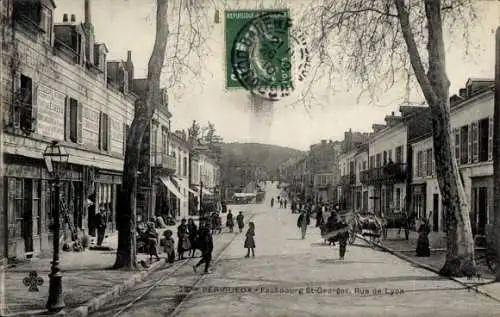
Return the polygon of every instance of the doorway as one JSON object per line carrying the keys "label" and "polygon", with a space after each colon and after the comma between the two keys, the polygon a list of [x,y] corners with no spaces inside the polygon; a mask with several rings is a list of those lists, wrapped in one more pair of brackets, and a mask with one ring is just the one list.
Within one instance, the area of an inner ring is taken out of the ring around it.
{"label": "doorway", "polygon": [[433,227],[432,225],[434,233],[439,231],[439,194],[433,194]]}
{"label": "doorway", "polygon": [[34,251],[33,247],[33,207],[32,203],[33,183],[32,179],[24,179],[24,198],[22,223],[22,227],[23,237],[25,244],[25,252],[29,253]]}

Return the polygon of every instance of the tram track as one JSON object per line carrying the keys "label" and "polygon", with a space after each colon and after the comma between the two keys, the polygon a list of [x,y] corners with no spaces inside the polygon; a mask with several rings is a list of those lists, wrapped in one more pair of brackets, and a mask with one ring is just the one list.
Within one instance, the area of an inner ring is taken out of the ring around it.
{"label": "tram track", "polygon": [[[116,317],[123,316],[139,302],[146,299],[148,295],[160,286],[166,286],[160,284],[168,278],[173,278],[185,268],[199,261],[199,258],[190,258],[176,266],[173,270],[168,270],[159,276],[157,280],[150,285],[146,286],[146,290],[142,292],[123,307],[118,310],[117,312],[109,316]],[[164,315],[167,316],[175,316],[179,314],[182,304],[188,300],[193,294],[198,285],[208,276],[204,274],[196,277],[190,286],[182,285],[182,289],[189,289],[189,292],[182,292],[180,287],[178,287],[178,291],[168,295],[168,297],[173,298],[173,307],[168,307],[169,312]],[[241,236],[239,234],[235,234],[229,241],[225,243],[217,253],[211,264],[213,268],[220,260],[223,254],[236,239]],[[214,245],[223,240],[224,236],[222,234],[214,241]],[[254,211],[246,221],[247,225],[256,215]],[[100,315],[99,311],[95,311],[95,316]],[[156,273],[160,272],[161,268],[158,269]],[[148,284],[145,280],[143,284]]]}

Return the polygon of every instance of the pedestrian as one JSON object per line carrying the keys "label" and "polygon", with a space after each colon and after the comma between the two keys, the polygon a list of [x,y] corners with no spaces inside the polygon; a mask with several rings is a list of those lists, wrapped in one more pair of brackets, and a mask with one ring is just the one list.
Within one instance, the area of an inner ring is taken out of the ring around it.
{"label": "pedestrian", "polygon": [[100,207],[98,212],[95,216],[96,220],[97,234],[98,238],[97,239],[97,246],[101,247],[105,236],[106,226],[107,226],[106,221],[105,207]]}
{"label": "pedestrian", "polygon": [[284,207],[286,210],[287,206],[287,201],[285,198],[284,203]]}
{"label": "pedestrian", "polygon": [[297,209],[297,203],[294,199],[291,204],[291,209],[293,215]]}
{"label": "pedestrian", "polygon": [[194,218],[190,218],[189,217],[187,226],[189,239],[190,243],[190,250],[189,255],[190,257],[194,257],[196,250],[196,246],[198,231],[197,227],[193,219]]}
{"label": "pedestrian", "polygon": [[316,227],[320,227],[323,223],[323,213],[322,208],[318,208],[320,207],[316,208]]}
{"label": "pedestrian", "polygon": [[190,249],[189,240],[189,236],[188,229],[186,224],[186,220],[187,219],[183,218],[180,225],[179,225],[177,229],[178,243],[178,258],[179,260],[183,260],[185,251],[189,250]]}
{"label": "pedestrian", "polygon": [[231,212],[231,210],[230,209],[226,217],[226,225],[229,229],[229,232],[232,233],[233,231],[234,225],[233,216]]}
{"label": "pedestrian", "polygon": [[428,236],[430,232],[430,228],[425,218],[423,218],[420,226],[418,232],[419,233],[417,241],[416,254],[419,257],[429,257],[430,255],[430,247],[429,240]]}
{"label": "pedestrian", "polygon": [[274,198],[271,198],[270,205],[272,209],[274,205]]}
{"label": "pedestrian", "polygon": [[204,274],[208,274],[209,272],[210,263],[212,259],[213,245],[213,240],[212,235],[210,231],[210,226],[208,221],[202,220],[204,221],[200,221],[199,236],[199,242],[198,244],[202,252],[202,259],[195,265],[193,267],[195,274],[197,269],[201,264],[205,264]]}
{"label": "pedestrian", "polygon": [[218,225],[219,217],[216,212],[213,212],[211,218],[211,226],[212,234],[213,236],[216,232]]}
{"label": "pedestrian", "polygon": [[246,238],[244,243],[244,247],[247,248],[247,254],[245,257],[245,258],[249,258],[250,254],[250,250],[252,253],[252,257],[255,257],[254,248],[255,250],[255,242],[254,238],[255,234],[255,225],[253,222],[249,222],[249,227],[246,233]]}
{"label": "pedestrian", "polygon": [[164,236],[163,243],[164,247],[164,251],[166,254],[166,263],[174,263],[175,259],[175,242],[173,236],[173,231],[166,229],[163,234]]}
{"label": "pedestrian", "polygon": [[239,231],[241,234],[244,227],[244,217],[241,211],[240,211],[237,217],[236,218],[237,223],[239,230]]}
{"label": "pedestrian", "polygon": [[283,208],[283,200],[280,200],[279,202],[280,208]]}
{"label": "pedestrian", "polygon": [[158,239],[159,237],[157,232],[155,228],[155,223],[153,222],[148,222],[147,227],[147,232],[146,232],[148,247],[148,252],[150,256],[150,263],[152,263],[152,259],[154,255],[155,256],[159,262],[160,259],[158,253]]}
{"label": "pedestrian", "polygon": [[300,215],[299,216],[297,223],[297,227],[301,229],[301,238],[304,239],[305,239],[307,228],[310,222],[310,218],[307,212],[302,211]]}

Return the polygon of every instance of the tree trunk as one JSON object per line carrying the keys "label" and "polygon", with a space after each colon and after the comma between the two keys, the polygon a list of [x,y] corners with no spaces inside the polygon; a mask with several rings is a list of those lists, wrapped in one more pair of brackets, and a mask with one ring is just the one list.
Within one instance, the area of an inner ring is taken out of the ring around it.
{"label": "tree trunk", "polygon": [[500,283],[500,27],[498,27],[496,31],[496,49],[495,72],[495,84],[494,117],[493,161],[494,171],[494,226],[493,231],[495,235],[496,259],[497,263],[496,268],[496,281]]}
{"label": "tree trunk", "polygon": [[451,144],[451,136],[449,94],[449,88],[450,84],[447,75],[445,65],[445,53],[442,26],[441,7],[441,0],[425,0],[425,11],[427,20],[428,38],[427,48],[429,63],[429,68],[426,74],[411,28],[408,11],[403,0],[394,0],[398,13],[399,20],[414,73],[432,113],[434,151],[438,181],[447,221],[447,252],[445,264],[439,273],[446,276],[471,276],[474,272],[474,245],[469,216],[469,210],[464,188],[459,173],[458,167]]}
{"label": "tree trunk", "polygon": [[156,37],[152,53],[148,64],[147,85],[143,100],[136,101],[135,115],[130,128],[130,134],[127,140],[122,181],[122,191],[120,195],[122,206],[117,212],[118,242],[118,246],[114,268],[132,269],[136,268],[136,207],[137,185],[137,175],[139,164],[141,146],[144,133],[152,119],[156,105],[159,101],[160,91],[160,78],[166,52],[166,48],[169,32],[167,14],[168,4],[168,0],[157,0],[156,25]]}

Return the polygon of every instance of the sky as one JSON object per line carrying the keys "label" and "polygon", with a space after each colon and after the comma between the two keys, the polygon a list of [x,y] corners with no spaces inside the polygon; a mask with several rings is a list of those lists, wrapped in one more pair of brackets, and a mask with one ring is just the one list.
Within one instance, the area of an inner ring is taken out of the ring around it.
{"label": "sky", "polygon": [[[358,100],[359,89],[338,76],[334,90],[325,80],[314,83],[312,90],[315,98],[306,106],[296,102],[299,94],[311,86],[298,87],[298,92],[277,102],[263,104],[264,111],[257,113],[250,111],[250,95],[246,90],[227,91],[225,87],[224,9],[256,9],[257,1],[239,0],[196,0],[204,2],[207,21],[214,18],[216,8],[220,10],[220,23],[212,25],[201,60],[192,63],[198,74],[184,72],[178,80],[179,84],[170,89],[169,105],[173,115],[172,129],[187,129],[194,119],[203,124],[209,121],[214,123],[219,134],[228,142],[255,142],[279,145],[304,150],[323,139],[342,140],[346,130],[370,132],[373,123],[384,123],[384,117],[396,111],[407,95],[404,83],[396,84],[390,92],[385,93],[376,102],[366,97]],[[127,51],[131,49],[136,78],[145,77],[148,60],[153,46],[155,34],[155,0],[92,0],[92,21],[97,42],[104,42],[109,50],[108,59],[126,59]],[[455,93],[464,85],[468,78],[494,78],[495,37],[494,31],[499,24],[500,1],[478,1],[478,18],[469,32],[472,45],[467,47],[461,38],[446,39],[448,77],[451,82],[450,95]],[[84,21],[84,0],[56,0],[55,23],[61,22],[63,13],[76,14],[76,21]],[[280,1],[292,10],[292,16],[307,0]],[[417,86],[411,88],[410,101],[418,103],[423,102],[423,97]],[[278,4],[279,0],[261,0],[263,8]],[[174,14],[180,0],[170,1],[177,5],[171,9]],[[188,17],[182,17],[184,26]]]}

